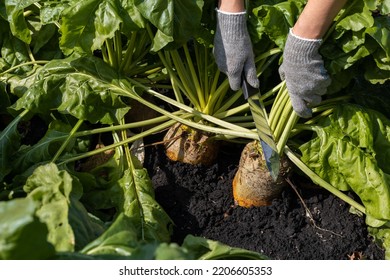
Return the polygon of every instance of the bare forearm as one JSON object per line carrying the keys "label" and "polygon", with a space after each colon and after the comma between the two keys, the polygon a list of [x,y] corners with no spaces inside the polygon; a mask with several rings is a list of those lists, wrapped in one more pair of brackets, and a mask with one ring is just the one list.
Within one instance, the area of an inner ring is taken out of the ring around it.
{"label": "bare forearm", "polygon": [[245,10],[244,0],[219,0],[219,2],[218,6],[219,10],[225,12],[229,12],[234,13],[246,11]]}
{"label": "bare forearm", "polygon": [[[349,0],[309,0],[298,20],[293,28],[293,33],[301,37],[306,38],[322,38],[330,26],[333,21],[335,17],[345,4]],[[218,6],[221,11],[228,12],[232,12],[232,13],[245,11],[245,7],[244,0],[218,0]]]}
{"label": "bare forearm", "polygon": [[293,33],[298,36],[305,38],[317,39],[322,38],[332,23],[335,17],[345,4],[348,0],[309,0],[303,11],[300,16],[293,28]]}

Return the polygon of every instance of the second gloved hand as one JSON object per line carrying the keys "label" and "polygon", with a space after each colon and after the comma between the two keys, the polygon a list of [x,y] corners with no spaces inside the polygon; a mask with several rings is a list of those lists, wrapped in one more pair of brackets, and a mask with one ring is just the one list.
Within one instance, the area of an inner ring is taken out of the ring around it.
{"label": "second gloved hand", "polygon": [[279,73],[282,80],[286,80],[286,83],[290,98],[294,110],[300,117],[307,118],[312,117],[312,111],[310,107],[319,105],[322,99],[322,95],[326,94],[327,88],[331,82],[330,78],[324,66],[324,62],[319,52],[319,48],[322,42],[320,39],[307,39],[301,38],[293,34],[291,29],[286,42],[286,43],[283,55],[283,62],[279,69]]}
{"label": "second gloved hand", "polygon": [[251,41],[247,29],[245,12],[239,13],[225,13],[217,10],[217,27],[214,39],[214,56],[219,69],[228,76],[229,82],[231,89],[236,90],[240,89],[242,81],[242,73],[246,78],[247,81],[252,87],[259,88],[259,81],[256,74],[256,69],[254,61],[254,56]]}

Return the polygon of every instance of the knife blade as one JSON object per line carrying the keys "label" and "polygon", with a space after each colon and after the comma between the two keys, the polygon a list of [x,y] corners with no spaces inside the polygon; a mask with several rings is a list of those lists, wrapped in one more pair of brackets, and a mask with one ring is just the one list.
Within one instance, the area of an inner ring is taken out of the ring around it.
{"label": "knife blade", "polygon": [[245,98],[248,102],[256,128],[259,138],[260,143],[262,148],[266,164],[269,172],[274,181],[276,181],[279,174],[280,163],[280,159],[279,154],[276,147],[276,143],[273,136],[273,133],[269,125],[267,114],[265,107],[261,99],[261,94],[259,89],[253,87],[249,84],[244,76],[242,78],[242,90]]}

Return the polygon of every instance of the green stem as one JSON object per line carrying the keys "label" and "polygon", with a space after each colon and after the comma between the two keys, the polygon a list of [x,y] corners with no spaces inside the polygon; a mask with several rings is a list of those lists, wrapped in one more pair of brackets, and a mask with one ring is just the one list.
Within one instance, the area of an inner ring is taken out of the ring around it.
{"label": "green stem", "polygon": [[148,54],[149,53],[151,46],[149,43],[149,37],[148,32],[143,31],[145,30],[140,30],[138,33],[135,48],[134,46],[134,50],[133,57],[137,58],[139,60],[140,57],[144,57],[143,56],[142,52],[143,54],[146,50]]}
{"label": "green stem", "polygon": [[[130,151],[128,144],[129,143],[126,143],[122,145],[122,147],[124,150],[127,163],[131,170],[134,168],[134,167]],[[121,130],[121,139],[123,139],[123,141],[128,141],[128,138],[126,130]],[[121,119],[121,125],[124,125],[124,119]],[[117,141],[115,142],[119,142],[121,141]]]}
{"label": "green stem", "polygon": [[[139,73],[145,73],[144,69],[153,68],[156,66],[154,64],[150,65],[145,64],[141,65],[140,62],[144,56],[145,56],[149,53],[149,49],[145,49],[144,52],[137,56],[136,55],[136,59],[129,65],[126,65],[126,70],[128,74],[129,72],[129,76],[134,76]],[[135,54],[132,55],[135,56]]]}
{"label": "green stem", "polygon": [[144,85],[139,83],[135,80],[131,80],[134,85],[142,89],[148,93],[160,99],[169,103],[174,106],[187,112],[193,114],[191,115],[226,128],[218,128],[183,119],[144,99],[137,95],[133,90],[131,85],[127,90],[120,87],[115,88],[119,92],[123,92],[124,96],[132,98],[154,110],[171,118],[188,126],[199,130],[206,131],[211,133],[232,135],[239,136],[250,139],[258,139],[257,133],[229,123],[221,120],[209,115],[200,112],[191,107],[185,105],[157,92],[150,89]]}
{"label": "green stem", "polygon": [[[176,98],[178,101],[183,103],[183,99],[181,95],[180,91],[185,92],[186,90],[183,85],[181,81],[178,78],[172,67],[169,54],[165,52],[166,56],[165,58],[162,51],[158,51],[157,53],[161,61],[165,67],[171,80]],[[151,29],[149,25],[147,23],[146,27],[147,33],[148,33],[151,40],[153,40],[153,34]]]}
{"label": "green stem", "polygon": [[[82,137],[97,134],[115,131],[122,130],[130,129],[150,125],[154,125],[157,123],[168,121],[170,118],[166,116],[161,116],[148,120],[146,120],[137,122],[120,125],[106,127],[89,130],[77,132],[74,135],[74,137]],[[149,129],[151,133],[156,133],[160,131],[151,129]],[[178,115],[183,113],[180,111],[178,111],[173,113],[174,115]],[[64,138],[66,137],[68,136],[64,136]]]}
{"label": "green stem", "polygon": [[9,123],[5,129],[0,132],[0,139],[1,141],[8,138],[8,134],[18,123],[18,122],[30,111],[26,109],[23,111]]}
{"label": "green stem", "polygon": [[294,112],[296,111],[291,110],[290,113],[290,115],[283,131],[277,143],[277,151],[281,154],[283,153],[283,149],[285,146],[288,140],[291,136],[291,133],[294,127],[297,123],[299,119],[299,116]]}
{"label": "green stem", "polygon": [[276,104],[280,104],[283,97],[285,97],[284,95],[284,91],[286,91],[286,83],[285,81],[281,81],[283,82],[279,83],[280,86],[277,94],[272,105],[272,106],[271,110],[269,114],[270,125],[272,129],[275,129],[278,118],[277,116],[280,115],[280,106]]}
{"label": "green stem", "polygon": [[107,47],[106,44],[103,44],[101,48],[102,55],[103,57],[103,61],[109,65],[111,65],[110,63],[110,59],[109,59],[107,51]]}
{"label": "green stem", "polygon": [[225,118],[236,114],[245,111],[249,111],[249,105],[248,103],[244,103],[244,104],[238,106],[234,108],[231,108],[225,111],[221,112],[217,114],[214,114],[213,116],[220,119],[225,119]]}
{"label": "green stem", "polygon": [[106,46],[108,57],[109,65],[114,68],[118,68],[118,63],[116,53],[114,49],[113,39],[108,39],[104,42],[106,42]]}
{"label": "green stem", "polygon": [[291,107],[288,94],[287,89],[286,87],[282,87],[280,92],[279,92],[278,96],[273,104],[271,111],[269,115],[269,121],[270,127],[273,132],[276,141],[278,140],[281,134],[285,129],[285,126],[290,113]]}
{"label": "green stem", "polygon": [[[147,131],[151,134],[152,134],[160,132],[159,127],[155,124],[168,121],[172,118],[170,118],[166,116],[160,116],[153,119],[142,121],[132,123],[128,123],[121,125],[112,126],[82,131],[76,132],[73,134],[73,138],[84,137],[92,135],[105,133],[110,132],[114,132],[114,131],[130,129],[150,125],[155,125],[150,129]],[[69,136],[67,135],[63,135],[65,136],[60,136],[55,138],[55,141],[59,141],[63,139],[67,139]],[[183,115],[183,111],[177,111],[172,114],[176,115]],[[29,111],[27,110],[23,112],[25,114]]]}
{"label": "green stem", "polygon": [[[252,137],[251,133],[247,130],[224,121],[214,117],[210,115],[205,114],[195,109],[184,104],[178,102],[166,96],[154,91],[149,89],[143,85],[139,84],[135,81],[133,82],[141,87],[148,93],[176,107],[194,115],[210,122],[231,130],[229,133],[235,133],[233,134],[243,133],[243,135],[250,133],[250,138]],[[161,113],[168,115],[172,115],[159,107],[145,100],[140,100],[140,98],[137,98],[138,101],[151,108]],[[198,127],[198,129],[204,129],[207,131],[215,130],[215,128],[209,126],[197,124],[203,128]],[[185,124],[189,126],[194,126],[194,123]],[[175,116],[176,120],[178,118]]]}
{"label": "green stem", "polygon": [[[220,73],[221,73],[219,69],[216,69],[215,72],[213,79],[213,81],[210,89],[210,93],[213,93],[214,94],[217,88],[219,80]],[[207,106],[209,105],[210,101],[209,99]],[[210,95],[209,98],[210,100]]]}
{"label": "green stem", "polygon": [[191,104],[193,104],[196,109],[200,111],[204,108],[200,105],[201,100],[199,100],[198,87],[193,79],[191,69],[189,74],[188,71],[187,71],[177,50],[172,50],[174,51],[169,51],[170,54],[175,68],[176,68],[176,72],[185,89],[184,93],[190,100]]}
{"label": "green stem", "polygon": [[255,63],[257,63],[262,60],[269,57],[282,52],[283,51],[279,48],[274,48],[272,49],[271,49],[259,55],[255,58]]}
{"label": "green stem", "polygon": [[258,77],[262,75],[264,71],[268,68],[279,55],[282,51],[282,50],[278,48],[274,48],[260,55],[255,58],[255,62],[258,64],[256,69]]}
{"label": "green stem", "polygon": [[[209,53],[208,48],[204,47],[203,46],[204,51],[203,54],[204,59],[204,63],[202,64],[204,68],[203,67],[203,77],[204,85],[203,90],[205,98],[205,100],[207,100],[209,99],[209,95],[213,92],[210,91],[210,82],[212,82],[214,81],[210,80],[212,81],[209,80],[209,75],[208,71],[209,67]],[[201,75],[202,73],[200,73],[200,77],[202,77]]]}
{"label": "green stem", "polygon": [[363,213],[365,213],[365,207],[362,205],[358,203],[348,196],[324,180],[314,172],[292,152],[288,146],[285,146],[284,151],[287,157],[303,172],[315,183],[322,187],[328,191],[344,201],[359,211]]}
{"label": "green stem", "polygon": [[114,48],[116,55],[116,65],[117,67],[121,64],[122,60],[122,42],[121,35],[119,31],[116,31],[114,37]]}
{"label": "green stem", "polygon": [[[124,140],[115,143],[104,147],[102,148],[91,151],[78,156],[66,159],[59,163],[58,164],[58,165],[65,164],[79,160],[98,154],[106,151],[114,149],[121,146],[135,141],[151,134],[152,133],[149,129],[145,131],[137,134]],[[153,131],[158,130],[160,131],[169,127],[176,123],[176,121],[175,120],[171,120],[153,128]]]}
{"label": "green stem", "polygon": [[[224,98],[229,89],[229,82],[227,78],[225,78],[221,84],[214,90],[213,89],[212,94],[210,94],[207,106],[210,113],[213,112],[217,113],[222,112],[229,108],[242,94],[243,93],[237,92],[230,98],[230,99],[225,102],[224,101],[224,105],[221,105]],[[217,86],[218,80],[219,79],[215,79],[215,86]],[[220,72],[218,70],[218,76]]]}
{"label": "green stem", "polygon": [[33,61],[22,63],[18,65],[12,67],[3,72],[0,73],[0,77],[1,76],[8,73],[13,71],[21,67],[31,65],[42,64],[46,64],[50,62],[51,61],[43,60],[38,60]]}
{"label": "green stem", "polygon": [[120,68],[120,69],[126,73],[128,70],[129,72],[129,67],[132,63],[132,56],[134,52],[134,47],[136,42],[137,36],[137,31],[133,31],[135,32],[132,32],[125,54],[124,58],[121,63]]}
{"label": "green stem", "polygon": [[26,50],[31,61],[34,62],[36,61],[35,58],[32,53],[29,45],[27,44],[25,44]]}
{"label": "green stem", "polygon": [[[204,94],[199,82],[199,79],[196,73],[191,56],[189,52],[187,44],[184,44],[183,47],[185,54],[187,62],[190,72],[190,78],[195,87],[195,91],[197,95],[197,99],[199,103],[199,109],[204,109],[206,105],[205,106],[205,101]],[[196,47],[196,42],[195,45]]]}
{"label": "green stem", "polygon": [[252,128],[253,126],[253,117],[250,115],[246,115],[242,116],[233,116],[224,118],[225,121],[234,123],[241,122],[248,122],[252,123]]}
{"label": "green stem", "polygon": [[64,142],[59,149],[51,161],[52,163],[56,162],[59,157],[68,145],[70,141],[74,138],[74,135],[79,128],[83,122],[83,120],[79,119],[75,126],[74,126]]}

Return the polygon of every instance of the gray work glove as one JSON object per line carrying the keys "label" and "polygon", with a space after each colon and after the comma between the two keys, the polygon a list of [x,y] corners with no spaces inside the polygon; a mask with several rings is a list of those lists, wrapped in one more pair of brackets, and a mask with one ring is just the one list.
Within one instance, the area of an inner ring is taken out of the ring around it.
{"label": "gray work glove", "polygon": [[279,69],[279,73],[282,80],[286,80],[286,84],[294,111],[302,118],[308,118],[312,116],[312,111],[310,107],[319,105],[322,99],[322,95],[326,94],[327,88],[331,82],[330,78],[324,66],[324,62],[319,52],[319,48],[322,42],[320,39],[307,39],[301,38],[293,34],[291,29],[286,42],[286,43],[283,55],[283,62]]}
{"label": "gray work glove", "polygon": [[246,21],[246,13],[225,13],[217,10],[217,24],[216,33],[214,39],[214,47],[213,51],[215,59],[219,69],[228,76],[230,86],[232,90],[239,90],[241,86],[243,73],[247,81],[252,87],[259,88],[259,81],[256,74],[256,69],[254,61],[254,56],[251,42],[247,28]]}

